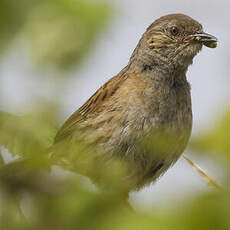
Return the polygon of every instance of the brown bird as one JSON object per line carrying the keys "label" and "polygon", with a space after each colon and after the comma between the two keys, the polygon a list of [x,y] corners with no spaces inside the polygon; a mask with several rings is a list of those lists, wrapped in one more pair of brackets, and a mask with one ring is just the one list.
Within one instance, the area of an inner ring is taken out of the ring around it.
{"label": "brown bird", "polygon": [[142,37],[134,51],[127,66],[117,75],[104,84],[96,93],[67,120],[57,133],[50,156],[56,163],[69,169],[88,176],[97,184],[103,187],[108,173],[116,174],[123,173],[120,181],[125,185],[127,191],[139,189],[155,180],[177,161],[187,145],[191,133],[192,123],[192,114],[190,86],[186,78],[186,72],[194,57],[201,49],[205,45],[212,48],[216,47],[217,40],[214,36],[204,33],[201,24],[186,15],[180,14],[172,14],[161,17],[152,23]]}

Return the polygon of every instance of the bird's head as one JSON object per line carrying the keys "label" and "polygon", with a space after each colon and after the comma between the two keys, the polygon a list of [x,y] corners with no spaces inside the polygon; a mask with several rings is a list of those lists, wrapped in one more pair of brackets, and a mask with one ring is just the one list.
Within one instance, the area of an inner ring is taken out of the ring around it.
{"label": "bird's head", "polygon": [[143,49],[141,53],[138,49],[136,53],[140,53],[145,54],[151,59],[151,55],[155,62],[159,61],[160,65],[165,65],[165,67],[180,68],[186,70],[190,64],[192,64],[193,57],[200,51],[203,45],[211,48],[215,48],[217,44],[217,39],[213,36],[204,32],[201,24],[189,17],[185,15],[181,14],[171,14],[162,17],[153,22],[148,28],[141,40],[139,45],[139,49]]}

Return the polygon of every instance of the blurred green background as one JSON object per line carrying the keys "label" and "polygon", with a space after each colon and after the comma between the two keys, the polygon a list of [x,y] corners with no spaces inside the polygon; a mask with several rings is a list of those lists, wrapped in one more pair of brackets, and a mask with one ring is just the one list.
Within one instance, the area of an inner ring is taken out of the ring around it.
{"label": "blurred green background", "polygon": [[[126,63],[127,59],[144,29],[156,16],[159,6],[155,7],[152,1],[143,1],[144,6],[136,4],[139,11],[134,11],[135,2],[129,1],[119,1],[59,0],[21,0],[17,2],[12,0],[0,0],[0,107],[0,149],[2,153],[0,161],[1,168],[0,179],[0,230],[23,229],[123,229],[184,229],[230,229],[230,221],[228,216],[230,212],[230,197],[229,193],[230,169],[230,114],[228,100],[224,101],[216,116],[210,118],[206,126],[194,134],[188,149],[192,158],[199,159],[200,156],[213,162],[221,174],[219,183],[223,184],[223,188],[220,192],[209,189],[200,190],[193,197],[181,196],[178,203],[169,202],[160,209],[161,203],[145,212],[136,207],[136,212],[132,212],[122,205],[122,197],[115,195],[107,195],[98,193],[78,176],[60,170],[54,175],[48,172],[51,167],[47,161],[45,155],[46,150],[52,143],[57,130],[64,117],[70,115],[63,115],[63,109],[66,105],[66,94],[73,95],[67,91],[74,77],[80,75],[77,89],[85,87],[89,84],[98,81],[100,85],[105,79],[96,80],[101,72],[100,65],[96,70],[91,55],[100,46],[100,55],[96,53],[96,59],[103,59],[101,66],[110,75],[107,79],[118,72]],[[201,7],[196,0],[190,7],[191,1],[183,2],[178,0],[173,7],[167,0],[161,4],[164,9],[157,13],[163,14],[178,11],[191,14]],[[14,159],[16,157],[34,157],[24,167],[31,172],[29,176],[21,172],[21,168],[13,167],[4,172],[4,166],[8,158]],[[12,102],[12,95],[17,98],[16,86],[10,87],[16,82],[21,86],[27,85],[24,89],[32,88],[27,92],[23,92],[28,103]],[[94,69],[87,73],[93,75],[84,86],[84,68]],[[89,96],[83,95],[82,99],[73,97],[71,103],[78,105]],[[220,74],[226,75],[227,64],[223,60]],[[114,29],[117,23],[125,25],[118,34]],[[137,37],[129,43],[129,38],[125,39],[125,35],[131,33]],[[17,73],[17,68],[22,62],[27,70]],[[205,16],[198,18],[208,24],[210,12]],[[116,42],[120,42],[122,49],[127,56],[120,51],[116,51]],[[220,27],[217,31],[221,36],[222,21],[218,20]],[[177,193],[176,180],[169,183],[174,184],[175,191],[171,195]],[[196,104],[201,103],[195,98],[195,114],[198,114]],[[111,71],[107,64],[111,56]],[[210,63],[206,62],[206,69],[210,69]],[[100,38],[108,36],[106,42]],[[199,121],[195,120],[195,126],[199,126]],[[146,21],[140,24],[140,17]],[[120,4],[121,10],[114,5]],[[42,167],[46,172],[39,172]],[[112,69],[115,64],[120,67]],[[204,90],[202,97],[207,95]],[[118,59],[112,60],[112,55]],[[9,69],[5,73],[2,69]],[[127,10],[122,12],[122,7]],[[28,77],[23,77],[24,72]],[[179,4],[184,4],[182,8]]]}

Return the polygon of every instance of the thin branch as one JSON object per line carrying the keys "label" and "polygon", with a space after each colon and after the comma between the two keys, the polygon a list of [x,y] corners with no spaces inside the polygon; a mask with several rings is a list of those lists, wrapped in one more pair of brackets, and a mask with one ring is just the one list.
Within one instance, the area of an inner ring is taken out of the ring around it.
{"label": "thin branch", "polygon": [[184,159],[196,170],[204,181],[210,186],[215,189],[219,189],[218,190],[222,189],[222,187],[215,179],[210,176],[196,164],[185,155],[183,155]]}
{"label": "thin branch", "polygon": [[5,164],[4,161],[2,154],[2,151],[0,146],[0,167],[1,167]]}
{"label": "thin branch", "polygon": [[23,222],[23,223],[28,225],[28,221],[21,208],[20,201],[21,199],[19,197],[15,196],[13,199],[14,205],[15,203],[15,207],[16,209],[18,214],[19,220]]}

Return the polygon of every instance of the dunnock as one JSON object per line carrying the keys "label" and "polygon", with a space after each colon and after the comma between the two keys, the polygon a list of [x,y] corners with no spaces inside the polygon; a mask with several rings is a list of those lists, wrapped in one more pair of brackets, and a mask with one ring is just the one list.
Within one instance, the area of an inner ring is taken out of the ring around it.
{"label": "dunnock", "polygon": [[[204,33],[201,24],[186,15],[180,14],[172,14],[161,17],[151,24],[142,37],[133,53],[127,66],[117,75],[104,84],[95,94],[66,121],[57,134],[51,152],[51,158],[61,165],[77,172],[88,176],[96,183],[103,184],[102,176],[98,171],[105,169],[104,173],[111,171],[113,167],[112,163],[117,161],[122,165],[126,165],[125,175],[122,179],[127,186],[128,191],[138,189],[155,180],[171,166],[180,156],[186,147],[191,133],[192,123],[192,114],[190,86],[186,78],[186,72],[194,57],[201,49],[205,45],[212,48],[216,47],[217,39],[211,35]],[[85,149],[94,144],[94,150],[90,151]],[[79,143],[81,142],[87,143],[82,147]]]}

